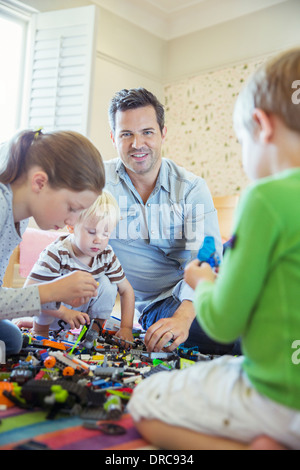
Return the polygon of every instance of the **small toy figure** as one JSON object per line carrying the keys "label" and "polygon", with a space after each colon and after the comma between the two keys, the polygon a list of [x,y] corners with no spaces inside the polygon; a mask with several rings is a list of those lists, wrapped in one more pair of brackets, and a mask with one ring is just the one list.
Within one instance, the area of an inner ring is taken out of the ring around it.
{"label": "small toy figure", "polygon": [[[86,332],[86,333],[82,339],[81,345],[85,347],[87,350],[91,350],[93,348],[96,341],[99,336],[99,331],[102,332],[102,329],[99,323],[93,319],[92,319],[89,327]],[[99,330],[94,329],[93,327],[94,323],[97,324]]]}

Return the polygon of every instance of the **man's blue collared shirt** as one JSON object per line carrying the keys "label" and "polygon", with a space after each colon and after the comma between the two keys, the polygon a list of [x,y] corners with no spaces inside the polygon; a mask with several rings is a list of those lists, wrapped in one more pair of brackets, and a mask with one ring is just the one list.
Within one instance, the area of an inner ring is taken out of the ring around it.
{"label": "man's blue collared shirt", "polygon": [[193,291],[183,280],[184,269],[187,263],[196,258],[198,251],[202,244],[205,236],[214,236],[218,257],[222,257],[222,246],[217,216],[217,212],[214,207],[211,195],[204,179],[194,175],[170,160],[163,158],[159,174],[153,191],[145,204],[133,184],[121,160],[118,158],[105,162],[106,176],[106,189],[112,193],[118,202],[120,210],[120,221],[110,239],[110,243],[121,263],[127,278],[135,291],[136,307],[140,313],[153,303],[168,297],[172,295],[181,301],[193,299]]}

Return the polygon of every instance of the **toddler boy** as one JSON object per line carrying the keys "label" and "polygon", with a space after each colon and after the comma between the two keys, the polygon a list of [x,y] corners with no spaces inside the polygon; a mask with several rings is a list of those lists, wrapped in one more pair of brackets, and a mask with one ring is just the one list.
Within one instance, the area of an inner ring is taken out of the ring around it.
{"label": "toddler boy", "polygon": [[92,274],[99,284],[97,296],[87,301],[82,298],[82,305],[75,308],[69,305],[61,304],[58,310],[42,312],[40,316],[34,318],[34,331],[46,337],[49,332],[49,327],[55,327],[56,323],[55,318],[63,319],[72,328],[78,327],[85,323],[90,323],[90,319],[98,319],[101,325],[109,318],[114,306],[118,292],[120,296],[121,306],[121,328],[116,334],[119,338],[128,341],[133,341],[132,331],[134,311],[134,292],[129,282],[126,278],[121,265],[109,243],[109,238],[119,219],[119,209],[116,201],[110,193],[103,191],[91,207],[82,212],[75,226],[69,227],[70,235],[60,237],[46,248],[42,253],[29,274],[26,285],[42,282],[48,282],[62,276],[67,275],[76,270],[86,271]]}

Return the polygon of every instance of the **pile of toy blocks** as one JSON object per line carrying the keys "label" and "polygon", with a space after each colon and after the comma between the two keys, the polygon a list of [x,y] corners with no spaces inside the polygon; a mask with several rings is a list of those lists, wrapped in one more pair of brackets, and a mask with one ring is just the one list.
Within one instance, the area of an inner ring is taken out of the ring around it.
{"label": "pile of toy blocks", "polygon": [[61,329],[48,338],[34,336],[29,331],[23,330],[23,346],[20,353],[7,359],[5,364],[0,364],[0,410],[14,405],[28,410],[39,408],[47,411],[47,419],[53,419],[59,412],[74,416],[78,416],[84,420],[118,420],[124,412],[135,386],[143,379],[154,373],[190,366],[200,360],[211,360],[212,357],[203,355],[195,349],[187,350],[179,347],[173,352],[165,352],[151,353],[147,351],[143,342],[144,332],[140,330],[134,331],[134,343],[125,343],[115,336],[116,331],[103,328],[94,329],[92,321],[89,327],[84,327],[76,333],[65,330],[62,322]]}

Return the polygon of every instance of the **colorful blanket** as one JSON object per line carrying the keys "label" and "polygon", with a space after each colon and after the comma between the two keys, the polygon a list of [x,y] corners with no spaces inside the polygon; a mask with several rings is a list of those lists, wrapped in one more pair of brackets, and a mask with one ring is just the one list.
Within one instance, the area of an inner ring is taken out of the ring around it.
{"label": "colorful blanket", "polygon": [[97,430],[84,428],[82,419],[78,417],[60,416],[53,420],[46,419],[46,412],[38,410],[32,411],[23,410],[14,406],[4,411],[0,411],[0,450],[11,450],[29,441],[34,441],[37,445],[41,444],[52,450],[146,450],[150,448],[137,431],[129,414],[124,414],[120,420],[115,422],[126,429],[126,433],[121,435],[109,435]]}

